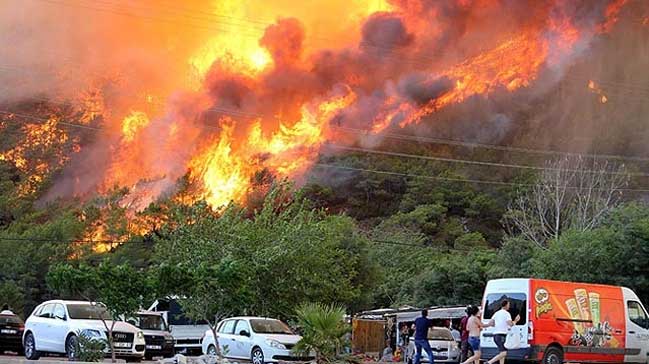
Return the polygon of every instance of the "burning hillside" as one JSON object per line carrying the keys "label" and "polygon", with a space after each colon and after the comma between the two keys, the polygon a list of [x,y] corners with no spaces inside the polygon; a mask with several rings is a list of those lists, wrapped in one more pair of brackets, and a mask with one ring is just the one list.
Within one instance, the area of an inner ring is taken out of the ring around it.
{"label": "burning hillside", "polygon": [[[7,91],[0,99],[3,109],[0,133],[22,131],[27,137],[11,149],[0,151],[0,159],[33,176],[21,193],[34,193],[45,174],[59,169],[44,198],[89,197],[122,186],[130,189],[122,205],[139,211],[161,196],[174,195],[180,178],[186,177],[190,184],[188,203],[205,199],[215,210],[233,200],[244,201],[262,172],[276,179],[301,177],[316,161],[323,145],[330,142],[353,143],[357,141],[339,133],[338,127],[354,127],[379,136],[386,130],[427,122],[439,110],[470,98],[517,92],[532,88],[543,77],[545,85],[560,79],[565,69],[597,38],[613,29],[628,1],[622,0],[520,0],[456,0],[452,1],[392,0],[387,2],[321,1],[297,6],[293,1],[191,1],[181,6],[166,2],[32,0],[27,7],[16,1],[2,12],[2,43],[13,45],[0,50],[5,67],[0,66]],[[59,144],[56,161],[28,160],[41,146]],[[34,104],[49,106],[34,118]],[[61,49],[43,51],[46,44],[61,44]],[[594,82],[589,88],[606,99]],[[56,17],[70,19],[68,25],[60,25]],[[9,128],[15,121],[23,126]]]}

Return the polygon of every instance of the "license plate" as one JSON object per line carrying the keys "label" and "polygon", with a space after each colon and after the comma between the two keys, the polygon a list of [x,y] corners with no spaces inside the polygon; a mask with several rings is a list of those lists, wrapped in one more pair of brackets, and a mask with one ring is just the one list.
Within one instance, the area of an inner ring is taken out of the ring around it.
{"label": "license plate", "polygon": [[146,349],[159,350],[161,349],[161,346],[159,345],[146,345]]}
{"label": "license plate", "polygon": [[0,333],[5,334],[16,334],[17,332],[17,330],[7,329],[2,329],[1,331],[0,329]]}
{"label": "license plate", "polygon": [[117,342],[113,345],[117,348],[129,348],[131,347],[131,343],[125,342]]}

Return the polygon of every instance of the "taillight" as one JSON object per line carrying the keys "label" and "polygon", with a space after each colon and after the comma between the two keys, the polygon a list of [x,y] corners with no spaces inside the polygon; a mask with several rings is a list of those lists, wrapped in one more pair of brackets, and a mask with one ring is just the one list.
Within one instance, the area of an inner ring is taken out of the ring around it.
{"label": "taillight", "polygon": [[533,323],[534,322],[530,321],[528,323],[528,339],[529,341],[533,340],[534,332]]}

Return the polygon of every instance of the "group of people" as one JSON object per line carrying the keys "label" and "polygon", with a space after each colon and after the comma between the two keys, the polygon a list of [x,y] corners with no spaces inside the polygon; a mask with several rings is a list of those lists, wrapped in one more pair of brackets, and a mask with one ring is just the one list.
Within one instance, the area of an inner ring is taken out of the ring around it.
{"label": "group of people", "polygon": [[[491,364],[497,363],[504,364],[507,354],[507,350],[505,346],[506,337],[509,329],[520,321],[520,315],[518,315],[513,320],[509,312],[510,304],[507,300],[503,300],[500,308],[486,324],[482,321],[480,309],[476,306],[471,306],[467,308],[467,316],[463,318],[460,324],[460,337],[462,345],[461,349],[463,354],[462,359],[464,359],[461,364],[469,364],[471,363],[480,364],[481,356],[480,334],[483,329],[487,327],[494,327],[493,334],[494,342],[500,352],[486,363]],[[416,350],[413,364],[420,364],[421,360],[422,351],[426,352],[429,358],[430,364],[434,364],[434,354],[428,341],[428,331],[433,325],[433,321],[428,318],[428,310],[423,310],[421,316],[415,320],[415,334],[414,338]],[[469,347],[474,354],[467,359]]]}

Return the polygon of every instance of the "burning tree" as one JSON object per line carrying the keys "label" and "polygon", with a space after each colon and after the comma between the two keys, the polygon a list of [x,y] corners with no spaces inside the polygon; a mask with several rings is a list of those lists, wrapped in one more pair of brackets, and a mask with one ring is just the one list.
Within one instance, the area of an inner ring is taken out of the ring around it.
{"label": "burning tree", "polygon": [[558,239],[562,232],[569,229],[580,231],[590,230],[598,226],[612,209],[620,202],[623,188],[628,184],[629,177],[623,165],[595,159],[591,162],[582,157],[567,157],[547,163],[547,167],[541,175],[538,181],[527,190],[519,192],[518,196],[509,204],[505,217],[505,222],[509,235],[518,234],[544,248],[550,240]]}
{"label": "burning tree", "polygon": [[75,267],[70,264],[62,264],[52,267],[49,272],[47,278],[48,285],[55,291],[62,295],[73,297],[82,297],[86,300],[98,305],[103,305],[110,315],[110,320],[101,314],[100,318],[107,332],[107,339],[111,352],[112,362],[116,361],[113,333],[116,321],[132,314],[142,307],[142,303],[149,300],[148,293],[152,292],[151,287],[146,281],[145,276],[128,265],[116,265],[104,262],[95,267],[84,264]]}

